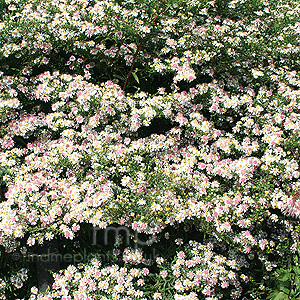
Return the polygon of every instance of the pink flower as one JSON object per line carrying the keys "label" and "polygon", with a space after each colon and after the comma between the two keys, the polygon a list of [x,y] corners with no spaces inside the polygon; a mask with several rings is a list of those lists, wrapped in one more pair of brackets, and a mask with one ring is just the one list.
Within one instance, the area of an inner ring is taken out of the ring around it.
{"label": "pink flower", "polygon": [[205,290],[204,288],[202,292],[203,294],[208,296],[213,295],[213,291],[209,288],[205,288]]}
{"label": "pink flower", "polygon": [[164,270],[160,272],[160,274],[162,278],[166,278],[168,275],[168,271],[166,270]]}
{"label": "pink flower", "polygon": [[149,274],[149,269],[145,268],[143,268],[142,271],[143,275],[146,276]]}
{"label": "pink flower", "polygon": [[245,246],[243,249],[243,252],[247,254],[250,253],[251,249],[249,246]]}
{"label": "pink flower", "polygon": [[162,297],[161,293],[156,292],[156,293],[153,294],[153,299],[156,299],[154,300],[158,299],[162,299]]}
{"label": "pink flower", "polygon": [[227,288],[229,287],[229,283],[227,281],[223,281],[221,284],[221,287],[226,289]]}

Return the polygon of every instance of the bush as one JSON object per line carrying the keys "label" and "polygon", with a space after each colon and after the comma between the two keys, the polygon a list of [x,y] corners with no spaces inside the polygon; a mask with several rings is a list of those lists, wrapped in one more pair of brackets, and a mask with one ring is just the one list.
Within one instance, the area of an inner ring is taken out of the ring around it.
{"label": "bush", "polygon": [[[299,172],[300,88],[299,66],[300,7],[297,1],[237,0],[166,0],[158,1],[136,0],[54,0],[50,1],[0,0],[0,168],[1,197],[0,210],[0,281],[1,299],[177,299],[261,299],[281,297],[292,299],[298,274],[297,246],[299,242],[300,190]],[[45,291],[39,269],[51,268],[52,261],[60,263],[61,272],[52,267],[54,283]]]}

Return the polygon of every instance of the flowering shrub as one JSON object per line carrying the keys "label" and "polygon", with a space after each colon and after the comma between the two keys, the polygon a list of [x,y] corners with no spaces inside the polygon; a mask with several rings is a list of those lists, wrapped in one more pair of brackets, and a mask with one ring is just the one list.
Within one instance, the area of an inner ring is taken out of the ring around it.
{"label": "flowering shrub", "polygon": [[[0,1],[0,198],[0,299],[7,299],[186,299],[265,299],[276,286],[278,271],[288,269],[299,242],[300,222],[299,140],[300,58],[300,7],[297,1],[230,0],[171,0],[157,1],[135,0],[89,0],[16,1]],[[31,257],[41,258],[40,246],[55,240],[59,241],[59,252],[62,270],[54,275],[54,282],[47,292],[38,288],[37,274]],[[104,231],[114,225],[117,232],[115,241]],[[107,242],[92,241],[93,230]],[[127,236],[119,234],[120,227],[124,229]],[[83,258],[79,264],[75,257]]]}

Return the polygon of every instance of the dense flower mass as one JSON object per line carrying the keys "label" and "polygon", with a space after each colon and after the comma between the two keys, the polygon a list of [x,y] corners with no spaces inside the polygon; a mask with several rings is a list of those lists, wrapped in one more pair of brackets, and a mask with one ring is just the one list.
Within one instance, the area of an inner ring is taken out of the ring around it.
{"label": "dense flower mass", "polygon": [[[300,237],[300,180],[299,157],[300,123],[300,7],[297,1],[239,0],[230,1],[186,0],[149,1],[145,0],[62,0],[18,1],[4,0],[0,5],[0,299],[139,299],[189,300],[244,299],[265,299],[273,288],[280,268],[288,267],[293,263]],[[33,257],[40,259],[40,248],[58,239],[62,270],[54,274],[54,283],[47,292],[39,289]],[[91,229],[105,240],[101,245],[92,242]],[[117,231],[113,240],[106,235],[111,225]],[[96,256],[79,262],[74,258],[86,256],[86,252]],[[96,258],[102,250],[109,256]],[[65,259],[72,253],[73,261]],[[126,241],[120,230],[126,233]]]}

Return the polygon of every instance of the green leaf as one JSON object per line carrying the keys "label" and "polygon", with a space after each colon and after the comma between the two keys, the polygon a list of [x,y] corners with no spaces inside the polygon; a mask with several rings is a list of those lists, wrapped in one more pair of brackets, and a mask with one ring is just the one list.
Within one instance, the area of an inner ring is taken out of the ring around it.
{"label": "green leaf", "polygon": [[294,256],[294,260],[295,264],[297,264],[299,260],[298,256]]}
{"label": "green leaf", "polygon": [[296,276],[294,280],[294,283],[298,286],[300,287],[300,277],[298,276]]}
{"label": "green leaf", "polygon": [[132,73],[133,76],[139,85],[139,82],[140,84],[139,79],[136,73]]}
{"label": "green leaf", "polygon": [[280,286],[280,291],[288,295],[290,293],[290,289],[286,287],[282,286]]}
{"label": "green leaf", "polygon": [[294,266],[293,269],[296,275],[300,275],[300,267],[298,266]]}
{"label": "green leaf", "polygon": [[276,291],[272,292],[268,297],[268,299],[273,300],[285,300],[285,299],[289,300],[288,295],[282,292]]}
{"label": "green leaf", "polygon": [[290,279],[290,272],[287,270],[281,269],[277,272],[279,273],[278,280],[282,281],[286,281]]}
{"label": "green leaf", "polygon": [[114,77],[121,80],[124,80],[125,78],[119,75],[115,74]]}

